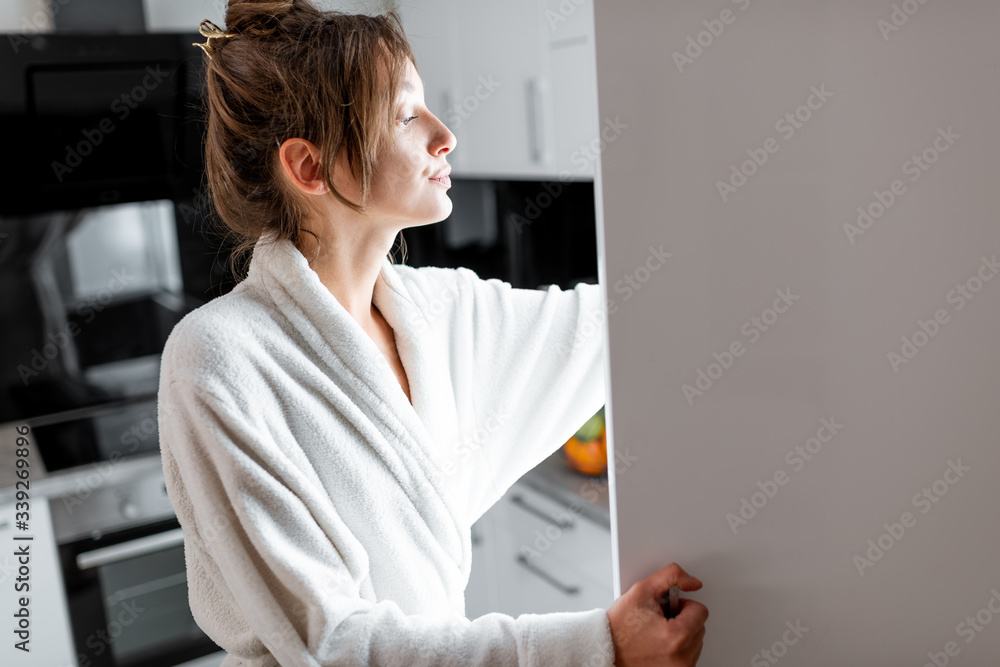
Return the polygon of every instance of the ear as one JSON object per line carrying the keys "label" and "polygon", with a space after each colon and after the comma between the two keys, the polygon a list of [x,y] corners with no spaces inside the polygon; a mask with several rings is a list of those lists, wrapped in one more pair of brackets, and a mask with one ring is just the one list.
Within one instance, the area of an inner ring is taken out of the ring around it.
{"label": "ear", "polygon": [[321,176],[320,163],[320,151],[315,145],[305,139],[297,138],[290,138],[280,145],[279,152],[279,162],[283,171],[293,185],[304,193],[317,195],[327,193],[327,188]]}

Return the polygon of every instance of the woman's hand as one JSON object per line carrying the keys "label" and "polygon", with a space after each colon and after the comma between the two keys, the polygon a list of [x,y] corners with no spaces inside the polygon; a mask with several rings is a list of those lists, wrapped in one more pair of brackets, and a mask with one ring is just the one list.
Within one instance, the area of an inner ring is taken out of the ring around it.
{"label": "woman's hand", "polygon": [[671,667],[693,667],[701,654],[708,610],[704,605],[693,600],[682,598],[677,616],[666,620],[659,602],[660,596],[675,585],[685,592],[701,589],[703,582],[686,573],[677,563],[672,563],[650,576],[633,584],[607,611],[615,652],[615,667],[628,667],[662,666]]}

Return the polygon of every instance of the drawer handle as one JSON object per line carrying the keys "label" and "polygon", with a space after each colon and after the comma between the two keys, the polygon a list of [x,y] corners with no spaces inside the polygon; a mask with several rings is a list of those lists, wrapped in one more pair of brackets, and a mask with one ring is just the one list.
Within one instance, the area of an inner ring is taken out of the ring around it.
{"label": "drawer handle", "polygon": [[511,496],[511,501],[530,513],[560,528],[566,529],[574,527],[574,522],[572,518],[559,519],[544,511],[528,503],[522,496],[516,494]]}
{"label": "drawer handle", "polygon": [[568,585],[563,583],[548,573],[540,569],[533,563],[521,552],[517,557],[517,561],[524,567],[545,580],[566,594],[571,595],[579,594],[580,590],[578,586],[574,585]]}

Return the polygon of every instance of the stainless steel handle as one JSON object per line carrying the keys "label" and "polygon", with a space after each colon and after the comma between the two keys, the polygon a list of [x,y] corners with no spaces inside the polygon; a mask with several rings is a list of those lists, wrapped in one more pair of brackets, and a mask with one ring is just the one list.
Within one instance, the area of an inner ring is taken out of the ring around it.
{"label": "stainless steel handle", "polygon": [[121,561],[126,559],[159,551],[178,545],[183,544],[183,535],[181,527],[144,537],[78,554],[76,558],[77,567],[82,570],[89,569]]}
{"label": "stainless steel handle", "polygon": [[579,594],[580,590],[578,586],[565,584],[554,577],[550,574],[539,568],[533,563],[521,552],[517,557],[517,562],[527,569],[545,580],[566,594],[571,595]]}
{"label": "stainless steel handle", "polygon": [[544,511],[530,504],[519,494],[513,494],[510,501],[521,507],[530,513],[562,529],[568,529],[574,527],[575,523],[572,518],[559,519]]}
{"label": "stainless steel handle", "polygon": [[543,105],[543,92],[542,85],[538,78],[532,78],[527,81],[526,98],[527,96],[528,116],[529,148],[532,161],[537,164],[543,163],[545,159],[545,143],[543,131],[544,124]]}

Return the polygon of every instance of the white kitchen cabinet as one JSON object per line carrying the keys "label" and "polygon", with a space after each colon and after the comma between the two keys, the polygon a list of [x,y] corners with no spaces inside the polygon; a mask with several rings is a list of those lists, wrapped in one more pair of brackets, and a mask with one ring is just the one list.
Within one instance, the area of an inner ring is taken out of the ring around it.
{"label": "white kitchen cabinet", "polygon": [[[460,59],[458,40],[452,37],[459,32],[458,17],[455,11],[456,0],[420,0],[400,3],[398,8],[424,87],[425,103],[432,113],[446,123],[456,136],[458,143],[464,149],[464,141],[458,125],[448,120],[454,113],[454,102],[456,93],[460,88],[458,63]],[[456,150],[449,158],[455,176],[467,169],[467,150]]]}
{"label": "white kitchen cabinet", "polygon": [[578,5],[571,0],[559,4],[548,0],[514,0],[503,3],[457,3],[457,59],[459,86],[445,120],[459,139],[456,155],[466,154],[457,175],[499,178],[522,178],[575,180],[593,178],[597,159],[570,161],[576,151],[598,137],[596,78],[593,51],[593,12],[590,0]]}
{"label": "white kitchen cabinet", "polygon": [[580,40],[556,44],[551,48],[552,114],[554,119],[553,148],[554,171],[563,180],[593,179],[602,146],[598,123],[596,81],[593,75],[592,54],[592,42]]}
{"label": "white kitchen cabinet", "polygon": [[[400,15],[423,81],[427,108],[447,124],[457,138],[457,148],[450,158],[454,176],[473,178],[559,180],[593,180],[599,151],[589,147],[600,144],[597,104],[592,0],[511,0],[501,3],[454,0],[400,0],[391,3],[374,0],[322,0],[317,3],[322,9],[375,14],[394,6]],[[202,19],[211,18],[221,26],[225,23],[218,8],[212,9],[195,0],[144,0],[149,31],[195,30]]]}
{"label": "white kitchen cabinet", "polygon": [[594,179],[600,148],[596,71],[594,49],[593,0],[544,0],[544,14],[550,63],[551,101],[554,171],[563,179]]}
{"label": "white kitchen cabinet", "polygon": [[[29,503],[13,501],[0,505],[0,542],[5,546],[0,560],[0,584],[4,590],[0,602],[0,611],[8,626],[6,639],[0,651],[0,664],[28,667],[46,667],[77,664],[58,551],[55,541],[49,504],[43,497],[32,494]],[[20,528],[16,522],[28,515],[28,530]],[[29,651],[21,651],[14,645],[26,639]],[[27,631],[28,637],[16,635],[15,630]]]}
{"label": "white kitchen cabinet", "polygon": [[457,0],[413,0],[399,4],[399,10],[420,70],[428,108],[448,125],[458,140],[451,162],[454,176],[485,178],[586,180],[594,177],[598,152],[587,148],[599,139],[593,35],[593,10],[592,1],[514,0],[503,3],[461,2]]}
{"label": "white kitchen cabinet", "polygon": [[466,617],[473,619],[497,609],[498,603],[497,578],[492,575],[496,568],[496,554],[493,546],[495,542],[493,515],[488,512],[472,526],[472,564],[469,581],[465,591],[466,607]]}
{"label": "white kitchen cabinet", "polygon": [[454,34],[459,44],[459,85],[451,112],[445,119],[459,139],[459,149],[467,153],[466,169],[470,174],[491,177],[540,177],[552,171],[551,130],[551,97],[544,27],[540,0],[509,0],[503,3],[458,2],[456,6],[459,30]]}
{"label": "white kitchen cabinet", "polygon": [[470,583],[466,593],[466,614],[471,619],[489,612],[501,612],[515,617],[524,613],[545,613],[561,611],[583,611],[595,608],[607,608],[613,601],[611,538],[608,530],[519,481],[475,524],[483,539],[474,549]]}

